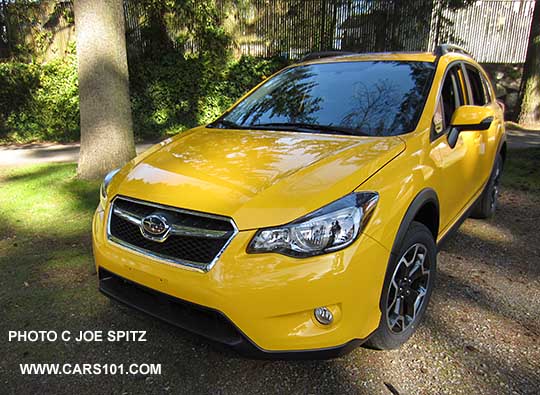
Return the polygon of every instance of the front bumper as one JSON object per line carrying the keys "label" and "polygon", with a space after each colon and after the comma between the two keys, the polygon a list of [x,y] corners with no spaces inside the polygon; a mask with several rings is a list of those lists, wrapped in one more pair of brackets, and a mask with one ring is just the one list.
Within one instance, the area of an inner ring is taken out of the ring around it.
{"label": "front bumper", "polygon": [[[101,207],[96,212],[93,223],[93,245],[96,267],[100,275],[100,290],[108,296],[174,324],[230,346],[250,355],[283,358],[291,352],[311,358],[338,356],[359,344],[377,328],[380,318],[379,303],[389,252],[376,241],[362,234],[355,243],[340,252],[304,259],[297,259],[276,254],[246,254],[246,247],[256,231],[242,231],[237,234],[211,270],[205,273],[188,270],[181,266],[166,263],[134,253],[106,240],[105,213]],[[327,306],[334,313],[334,322],[326,326],[318,324],[312,311],[319,306]]]}
{"label": "front bumper", "polygon": [[312,350],[280,351],[270,351],[261,349],[244,334],[221,312],[176,298],[145,287],[122,278],[104,269],[100,269],[99,276],[99,288],[101,292],[110,298],[176,326],[233,348],[244,355],[256,358],[273,359],[324,359],[338,357],[347,353],[364,341],[355,339],[341,346]]}

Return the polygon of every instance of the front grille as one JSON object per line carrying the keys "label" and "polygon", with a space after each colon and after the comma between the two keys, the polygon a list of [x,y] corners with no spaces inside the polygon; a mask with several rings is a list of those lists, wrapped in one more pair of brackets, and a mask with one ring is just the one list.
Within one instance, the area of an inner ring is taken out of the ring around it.
{"label": "front grille", "polygon": [[[109,214],[108,236],[111,241],[134,250],[170,262],[208,271],[217,258],[236,233],[236,228],[232,220],[227,218],[170,207],[119,196],[113,200]],[[165,241],[155,241],[144,236],[140,224],[142,219],[153,214],[165,216],[173,229]]]}

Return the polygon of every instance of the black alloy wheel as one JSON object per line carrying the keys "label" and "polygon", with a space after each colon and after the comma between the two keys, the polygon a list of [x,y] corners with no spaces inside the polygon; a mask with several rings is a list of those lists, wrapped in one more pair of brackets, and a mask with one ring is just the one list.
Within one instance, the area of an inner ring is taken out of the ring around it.
{"label": "black alloy wheel", "polygon": [[423,318],[433,290],[436,272],[436,264],[437,250],[433,234],[424,224],[413,221],[409,227],[403,239],[398,253],[391,255],[381,296],[380,306],[381,314],[379,326],[363,345],[367,347],[380,350],[385,350],[398,348],[410,338]]}

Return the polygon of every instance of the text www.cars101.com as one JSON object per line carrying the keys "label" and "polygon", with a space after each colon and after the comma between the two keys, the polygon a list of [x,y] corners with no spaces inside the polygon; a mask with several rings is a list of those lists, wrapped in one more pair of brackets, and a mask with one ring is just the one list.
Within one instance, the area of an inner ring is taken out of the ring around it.
{"label": "text www.cars101.com", "polygon": [[101,364],[97,363],[93,364],[88,363],[78,364],[74,364],[66,363],[62,364],[54,363],[35,363],[31,364],[19,364],[21,374],[26,375],[135,375],[139,374],[144,375],[161,375],[161,364]]}

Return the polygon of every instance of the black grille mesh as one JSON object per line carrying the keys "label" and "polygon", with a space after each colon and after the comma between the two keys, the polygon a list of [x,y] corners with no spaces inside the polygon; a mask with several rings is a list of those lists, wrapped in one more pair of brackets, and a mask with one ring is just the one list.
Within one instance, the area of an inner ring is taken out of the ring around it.
{"label": "black grille mesh", "polygon": [[110,235],[128,244],[173,260],[188,261],[205,265],[210,263],[220,252],[234,232],[234,228],[229,221],[199,216],[187,213],[180,213],[174,210],[161,207],[159,208],[118,198],[113,202],[114,206],[142,217],[155,213],[167,213],[168,218],[173,218],[173,223],[203,229],[223,230],[227,232],[223,238],[208,238],[171,235],[163,242],[158,242],[147,239],[142,235],[138,226],[116,215],[111,210],[110,227]]}

